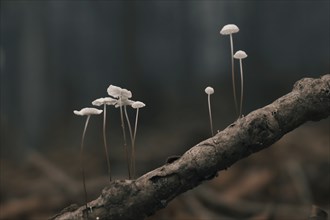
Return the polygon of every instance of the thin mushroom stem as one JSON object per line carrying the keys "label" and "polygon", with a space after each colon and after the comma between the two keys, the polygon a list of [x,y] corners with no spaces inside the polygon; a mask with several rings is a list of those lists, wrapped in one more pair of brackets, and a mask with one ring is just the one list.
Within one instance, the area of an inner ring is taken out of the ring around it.
{"label": "thin mushroom stem", "polygon": [[106,104],[104,104],[104,109],[103,114],[104,112],[103,123],[103,135],[104,147],[105,153],[107,164],[109,179],[110,183],[111,181],[111,170],[109,157],[108,150],[107,142],[106,137]]}
{"label": "thin mushroom stem", "polygon": [[129,158],[129,154],[127,146],[126,135],[124,121],[123,115],[122,102],[121,97],[119,97],[120,116],[121,118],[121,125],[123,134],[124,144],[124,148],[126,156],[126,160],[128,167],[128,178],[131,179],[130,163]]}
{"label": "thin mushroom stem", "polygon": [[139,108],[137,108],[136,117],[134,130],[133,141],[134,142],[135,142],[137,127],[138,118],[139,112]]}
{"label": "thin mushroom stem", "polygon": [[[131,154],[133,155],[134,154],[133,151],[134,147],[133,134],[131,125],[128,115],[126,105],[124,107],[124,111],[128,126],[130,134],[131,142],[132,146],[132,150]],[[134,170],[133,170],[134,168],[132,162],[133,164],[133,159],[132,161],[133,156],[131,156],[131,161],[130,161],[132,176],[133,179],[135,175],[134,174]]]}
{"label": "thin mushroom stem", "polygon": [[241,82],[241,93],[240,108],[240,112],[239,117],[243,116],[242,115],[242,111],[243,95],[243,84],[244,86],[243,77],[243,72],[242,63],[242,59],[240,59],[240,66]]}
{"label": "thin mushroom stem", "polygon": [[134,178],[135,176],[136,168],[135,153],[135,143],[137,128],[138,118],[139,112],[139,108],[137,108],[136,116],[135,120],[134,133],[133,137],[132,152],[132,161],[133,173]]}
{"label": "thin mushroom stem", "polygon": [[234,56],[233,47],[233,39],[232,34],[230,34],[230,38],[231,50],[231,57],[232,73],[232,80],[233,92],[235,105],[236,115],[238,114],[238,106],[237,101],[235,80],[234,65],[234,61],[233,54]]}
{"label": "thin mushroom stem", "polygon": [[213,128],[212,116],[211,107],[210,94],[208,94],[208,103],[209,115],[210,123],[211,135],[213,136],[214,135]]}
{"label": "thin mushroom stem", "polygon": [[81,172],[83,183],[84,195],[85,199],[85,203],[86,209],[88,208],[87,203],[88,202],[87,195],[86,185],[85,181],[85,177],[84,160],[83,149],[84,145],[84,141],[87,128],[90,117],[90,115],[88,115],[86,120],[83,132],[81,141],[80,156]]}
{"label": "thin mushroom stem", "polygon": [[125,104],[124,109],[125,115],[127,122],[130,134],[131,141],[133,142],[133,134],[132,129],[128,115],[126,106]]}

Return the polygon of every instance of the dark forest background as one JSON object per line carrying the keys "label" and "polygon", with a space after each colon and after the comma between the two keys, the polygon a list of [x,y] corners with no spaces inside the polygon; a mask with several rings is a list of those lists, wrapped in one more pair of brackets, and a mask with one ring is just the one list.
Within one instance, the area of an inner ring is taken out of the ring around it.
{"label": "dark forest background", "polygon": [[[164,163],[167,156],[179,154],[210,135],[207,107],[207,97],[204,90],[207,85],[216,89],[212,99],[215,129],[221,130],[236,119],[231,85],[230,52],[229,37],[220,35],[219,30],[228,23],[236,24],[241,31],[233,36],[235,50],[245,50],[249,57],[244,60],[245,87],[243,115],[271,102],[290,91],[294,82],[303,77],[317,77],[329,72],[330,30],[329,1],[120,1],[63,1],[59,0],[37,1],[3,0],[1,4],[1,40],[0,45],[1,67],[1,160],[1,181],[13,175],[8,167],[14,164],[25,166],[28,155],[32,152],[39,152],[58,166],[63,166],[65,160],[71,161],[72,171],[79,177],[78,152],[84,119],[74,115],[73,110],[89,106],[94,99],[107,96],[106,90],[110,83],[133,91],[133,99],[145,102],[147,106],[141,109],[137,142],[138,173],[142,174]],[[113,162],[114,175],[119,178],[126,177],[118,109],[109,108],[108,132],[111,148],[110,157]],[[92,117],[86,136],[86,150],[92,159],[99,158],[103,170],[97,171],[90,169],[100,176],[106,169],[103,153],[101,130],[102,117]],[[2,203],[13,198],[13,194],[6,194],[7,185],[2,183]],[[134,111],[129,112],[133,120]]]}

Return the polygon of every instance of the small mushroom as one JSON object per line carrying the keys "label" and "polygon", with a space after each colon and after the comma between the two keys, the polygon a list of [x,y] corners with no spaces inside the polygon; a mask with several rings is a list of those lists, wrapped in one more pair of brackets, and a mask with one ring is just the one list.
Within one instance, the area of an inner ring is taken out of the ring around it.
{"label": "small mushroom", "polygon": [[211,94],[215,93],[214,92],[214,89],[211,87],[209,86],[205,88],[205,92],[208,96],[208,107],[209,113],[210,125],[211,133],[212,137],[214,135],[213,128],[212,118],[211,107],[211,103],[210,98]]}
{"label": "small mushroom", "polygon": [[[113,97],[118,99],[116,102],[115,107],[119,107],[120,109],[121,127],[122,127],[124,146],[124,150],[126,154],[126,159],[128,167],[128,178],[131,179],[130,162],[129,156],[129,152],[127,146],[126,134],[125,127],[123,112],[123,106],[125,106],[129,103],[128,99],[132,97],[132,95],[131,91],[122,88],[117,86],[111,85],[107,88],[107,90],[108,94]],[[128,124],[130,130],[131,136],[132,138],[132,133],[130,124]],[[125,107],[124,107],[125,115],[127,115],[127,112]],[[128,116],[126,116],[127,121],[129,121]]]}
{"label": "small mushroom", "polygon": [[231,35],[231,34],[239,32],[239,28],[234,24],[228,24],[226,25],[221,29],[220,34],[225,35]]}
{"label": "small mushroom", "polygon": [[240,68],[241,84],[241,93],[240,106],[240,110],[239,114],[240,118],[242,115],[242,111],[243,95],[243,74],[242,59],[244,59],[248,56],[247,55],[244,51],[240,50],[238,51],[234,54],[234,58],[237,59],[239,59],[240,64]]}
{"label": "small mushroom", "polygon": [[113,97],[116,98],[120,98],[120,97],[124,99],[126,98],[130,98],[132,97],[132,93],[129,90],[125,89],[122,88],[117,86],[111,85],[110,85],[107,90],[108,94]]}
{"label": "small mushroom", "polygon": [[136,101],[130,106],[135,109],[136,109],[136,114],[135,121],[134,132],[132,144],[132,165],[133,179],[135,176],[135,171],[136,173],[135,164],[135,143],[137,128],[139,112],[139,109],[145,107],[145,105],[144,103],[140,101]]}
{"label": "small mushroom", "polygon": [[94,108],[84,108],[79,111],[75,110],[74,109],[74,114],[81,116],[87,116],[83,132],[81,141],[80,156],[81,173],[82,175],[83,185],[85,200],[86,209],[88,209],[87,202],[88,201],[87,197],[87,193],[85,181],[85,172],[83,160],[83,150],[85,135],[90,117],[92,115],[98,115],[102,113],[104,111]]}
{"label": "small mushroom", "polygon": [[108,152],[108,148],[106,138],[106,106],[109,105],[115,105],[117,100],[110,97],[106,97],[104,98],[100,98],[93,101],[92,104],[95,106],[99,106],[103,105],[104,109],[103,110],[103,137],[105,153],[107,164],[109,179],[110,183],[111,181],[111,172],[110,161]]}
{"label": "small mushroom", "polygon": [[236,114],[238,114],[238,108],[236,92],[235,79],[234,67],[233,52],[233,39],[232,34],[239,32],[239,28],[234,24],[227,24],[221,29],[220,34],[223,35],[230,35],[231,54],[232,74],[232,82],[233,90],[234,100],[235,104]]}

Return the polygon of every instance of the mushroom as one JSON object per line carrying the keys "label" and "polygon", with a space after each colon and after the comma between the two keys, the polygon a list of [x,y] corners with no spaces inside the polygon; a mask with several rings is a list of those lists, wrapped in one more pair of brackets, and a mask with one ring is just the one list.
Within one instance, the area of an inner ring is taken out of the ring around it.
{"label": "mushroom", "polygon": [[241,84],[241,93],[240,106],[240,110],[239,114],[240,118],[242,115],[242,111],[243,95],[243,74],[242,59],[244,59],[248,56],[247,55],[244,51],[240,50],[238,51],[234,54],[234,58],[237,59],[239,59],[240,63],[240,68]]}
{"label": "mushroom", "polygon": [[211,103],[210,98],[211,94],[215,93],[214,92],[214,89],[211,87],[209,86],[205,88],[205,92],[208,96],[208,107],[209,113],[210,125],[211,133],[212,137],[214,135],[213,128],[212,118],[211,107]]}
{"label": "mushroom", "polygon": [[80,155],[81,171],[83,183],[83,187],[84,191],[85,201],[86,209],[88,208],[87,203],[87,193],[85,181],[85,173],[83,159],[83,150],[85,135],[90,117],[92,115],[97,115],[102,113],[104,111],[94,108],[84,108],[79,111],[75,110],[74,109],[74,114],[81,116],[87,116],[83,132],[81,142]]}
{"label": "mushroom", "polygon": [[103,135],[104,147],[107,164],[109,179],[110,183],[111,181],[111,172],[109,156],[108,152],[108,148],[106,138],[106,106],[109,105],[115,105],[117,100],[110,97],[106,97],[104,98],[100,98],[93,101],[92,104],[95,106],[99,106],[103,105],[104,109],[103,110]]}
{"label": "mushroom", "polygon": [[227,24],[221,29],[220,34],[223,35],[230,35],[231,54],[232,74],[232,82],[233,90],[234,100],[235,104],[236,114],[238,114],[238,108],[236,92],[235,79],[234,68],[233,51],[233,39],[232,34],[239,32],[239,28],[234,24]]}
{"label": "mushroom", "polygon": [[128,167],[128,175],[129,179],[131,179],[130,162],[129,158],[129,154],[127,146],[126,136],[124,120],[123,111],[123,107],[128,101],[132,96],[132,93],[128,90],[117,86],[111,85],[107,88],[107,90],[108,94],[113,97],[118,99],[116,102],[115,107],[119,107],[120,109],[121,127],[122,127],[124,146],[124,150],[126,154],[126,159]]}
{"label": "mushroom", "polygon": [[139,113],[139,109],[145,107],[145,104],[143,102],[137,101],[130,106],[135,109],[136,109],[136,116],[135,121],[134,132],[132,144],[132,165],[133,179],[135,176],[135,171],[136,173],[135,166],[135,142],[137,129],[138,117]]}
{"label": "mushroom", "polygon": [[[131,143],[133,149],[133,135],[131,123],[129,119],[128,113],[127,110],[127,106],[130,106],[135,102],[125,97],[121,100],[121,101],[120,105],[118,102],[115,106],[116,108],[121,107],[123,107],[125,116],[127,123],[130,135]],[[131,165],[132,167],[132,164]],[[132,170],[131,171],[132,173]]]}
{"label": "mushroom", "polygon": [[119,98],[121,95],[123,89],[117,86],[111,85],[107,88],[107,90],[108,94],[113,97],[115,98]]}

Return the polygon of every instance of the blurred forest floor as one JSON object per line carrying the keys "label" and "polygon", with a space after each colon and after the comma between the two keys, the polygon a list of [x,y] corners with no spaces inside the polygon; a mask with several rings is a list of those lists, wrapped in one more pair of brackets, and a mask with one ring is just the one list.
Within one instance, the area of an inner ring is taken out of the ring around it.
{"label": "blurred forest floor", "polygon": [[[318,122],[310,122],[291,132],[269,148],[240,161],[224,171],[219,172],[219,176],[176,198],[164,209],[151,216],[147,220],[214,220],[218,219],[281,220],[308,219],[313,203],[329,213],[330,207],[329,197],[330,193],[329,130],[329,119]],[[25,220],[46,219],[73,203],[82,204],[82,184],[80,180],[77,149],[62,147],[58,146],[52,150],[31,155],[23,161],[16,163],[9,158],[1,158],[0,219],[16,219]],[[89,200],[96,198],[107,184],[106,165],[104,158],[99,156],[99,152],[86,149],[86,164],[87,188]],[[157,154],[157,146],[153,146],[150,153],[145,155],[141,153],[137,155],[137,164],[140,174],[155,168],[165,162],[166,158],[161,154]],[[143,143],[152,142],[172,146],[173,143],[192,146],[198,143],[184,143],[179,135],[172,135],[167,131],[154,130]],[[114,170],[114,179],[126,178],[126,166],[119,170]],[[121,163],[120,159],[111,158],[113,164]],[[193,134],[189,135],[185,139],[194,139]],[[170,148],[165,152],[171,152]]]}

